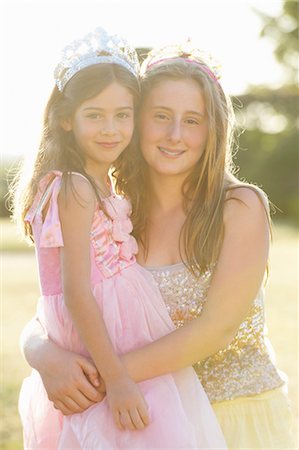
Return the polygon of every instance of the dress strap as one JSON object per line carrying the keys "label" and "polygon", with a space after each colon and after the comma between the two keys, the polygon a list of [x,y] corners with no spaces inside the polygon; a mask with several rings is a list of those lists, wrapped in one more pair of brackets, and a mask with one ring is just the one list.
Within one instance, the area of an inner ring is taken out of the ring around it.
{"label": "dress strap", "polygon": [[[27,221],[32,225],[37,217],[40,217],[38,222],[41,227],[39,242],[39,247],[63,247],[63,240],[58,207],[58,195],[60,191],[62,178],[62,172],[58,171],[51,171],[44,176],[40,181],[38,191],[31,208],[25,219]],[[41,218],[43,209],[47,203],[48,207],[43,219]]]}
{"label": "dress strap", "polygon": [[75,175],[79,176],[89,182],[88,178],[79,172],[69,171],[70,172],[66,172],[70,175]]}
{"label": "dress strap", "polygon": [[52,185],[56,177],[61,177],[62,173],[59,171],[51,171],[44,176],[39,182],[38,186],[38,190],[31,206],[25,217],[25,221],[26,221],[32,224],[37,214],[41,212],[46,203],[49,198],[52,189]]}
{"label": "dress strap", "polygon": [[58,176],[56,176],[51,184],[49,189],[45,198],[45,204],[49,200],[49,204],[43,221],[40,239],[40,247],[63,247],[63,239],[58,206],[58,195],[60,191],[61,185],[61,174]]}

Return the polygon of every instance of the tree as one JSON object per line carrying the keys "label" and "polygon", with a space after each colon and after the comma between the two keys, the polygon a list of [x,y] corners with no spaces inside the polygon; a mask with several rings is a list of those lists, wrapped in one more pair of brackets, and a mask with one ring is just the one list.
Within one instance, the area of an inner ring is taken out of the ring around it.
{"label": "tree", "polygon": [[272,40],[275,45],[274,53],[278,61],[283,67],[286,74],[286,83],[279,88],[274,90],[267,86],[251,87],[247,93],[238,97],[238,103],[242,105],[242,109],[236,107],[236,112],[239,117],[244,116],[246,124],[247,131],[239,136],[239,151],[235,159],[236,165],[240,167],[239,177],[258,184],[263,187],[272,201],[283,212],[276,214],[279,219],[287,218],[299,224],[299,197],[298,170],[299,166],[298,141],[298,118],[299,92],[296,83],[298,75],[298,60],[299,55],[298,40],[298,21],[299,5],[298,1],[283,1],[282,14],[278,17],[271,17],[258,11],[256,12],[264,23],[260,35],[262,39],[267,38]]}
{"label": "tree", "polygon": [[299,54],[298,39],[298,28],[299,6],[298,0],[283,0],[282,14],[277,17],[273,17],[260,12],[256,11],[264,23],[260,33],[260,37],[266,37],[272,40],[275,44],[275,51],[274,51],[277,61],[282,64],[288,76],[288,80],[291,84],[295,84],[298,77],[298,58]]}

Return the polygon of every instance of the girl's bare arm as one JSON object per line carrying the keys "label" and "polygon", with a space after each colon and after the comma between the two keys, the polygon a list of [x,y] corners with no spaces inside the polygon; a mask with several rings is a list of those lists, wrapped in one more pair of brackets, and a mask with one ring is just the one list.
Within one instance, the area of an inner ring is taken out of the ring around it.
{"label": "girl's bare arm", "polygon": [[64,243],[61,253],[61,267],[64,297],[65,303],[75,326],[105,383],[108,403],[117,426],[121,429],[125,428],[129,429],[142,428],[148,423],[148,416],[146,404],[139,388],[128,375],[120,358],[115,352],[98,305],[93,295],[91,286],[90,259],[90,233],[95,212],[96,200],[94,192],[89,182],[83,178],[73,174],[72,178],[73,188],[62,189],[58,197],[59,212]]}

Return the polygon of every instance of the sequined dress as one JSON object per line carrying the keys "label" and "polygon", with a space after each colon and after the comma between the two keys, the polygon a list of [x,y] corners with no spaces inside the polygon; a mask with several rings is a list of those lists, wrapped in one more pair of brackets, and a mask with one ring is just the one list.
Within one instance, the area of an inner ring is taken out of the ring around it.
{"label": "sequined dress", "polygon": [[[116,427],[106,399],[83,412],[63,417],[49,400],[39,375],[35,370],[23,383],[19,401],[19,409],[23,424],[25,449],[77,450],[82,449],[129,450],[168,449],[174,450],[187,449],[226,449],[226,445],[214,412],[193,368],[189,367],[176,373],[154,378],[139,384],[149,409],[150,423],[144,430],[122,431]],[[121,354],[147,344],[170,332],[175,328],[170,318],[160,293],[151,275],[136,263],[137,244],[131,234],[132,226],[129,218],[130,204],[123,198],[113,194],[104,201],[109,217],[96,207],[90,234],[90,259],[91,271],[90,282],[93,294],[104,320],[112,343],[117,353]],[[60,224],[57,198],[61,187],[62,172],[54,171],[45,176],[40,183],[39,190],[26,219],[32,226],[35,242],[42,296],[38,305],[38,316],[52,340],[65,349],[89,356],[72,321],[63,298],[60,258],[60,249],[63,245],[63,236]],[[42,213],[45,203],[49,209]]]}
{"label": "sequined dress", "polygon": [[[264,311],[264,289],[261,288],[247,316],[240,326],[231,344],[222,350],[197,363],[194,367],[203,386],[213,406],[227,442],[228,448],[233,450],[244,449],[278,449],[295,448],[292,443],[290,428],[291,424],[291,414],[286,395],[282,390],[285,376],[276,368],[272,348],[266,334]],[[171,266],[155,267],[147,267],[157,283],[170,315],[177,328],[201,314],[207,299],[207,294],[211,279],[212,271],[208,271],[198,279],[194,277],[182,262]]]}

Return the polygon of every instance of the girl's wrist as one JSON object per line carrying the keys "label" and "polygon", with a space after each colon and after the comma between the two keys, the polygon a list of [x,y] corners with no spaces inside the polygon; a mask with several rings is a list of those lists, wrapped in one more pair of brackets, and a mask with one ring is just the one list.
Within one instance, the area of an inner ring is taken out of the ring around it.
{"label": "girl's wrist", "polygon": [[98,365],[96,362],[96,366],[105,384],[106,385],[112,383],[116,383],[128,376],[128,375],[124,366],[122,363],[121,358],[117,354],[113,354],[109,359],[104,365],[102,360]]}
{"label": "girl's wrist", "polygon": [[40,372],[48,373],[52,373],[56,371],[57,366],[64,363],[64,355],[65,351],[59,347],[54,344],[49,338],[44,338],[40,345],[38,350],[36,354],[35,360],[36,360],[34,368]]}
{"label": "girl's wrist", "polygon": [[124,369],[123,367],[121,370],[114,371],[110,371],[106,373],[103,375],[101,374],[102,377],[105,385],[108,386],[112,384],[118,383],[119,381],[125,379],[123,378],[128,378],[128,375]]}

